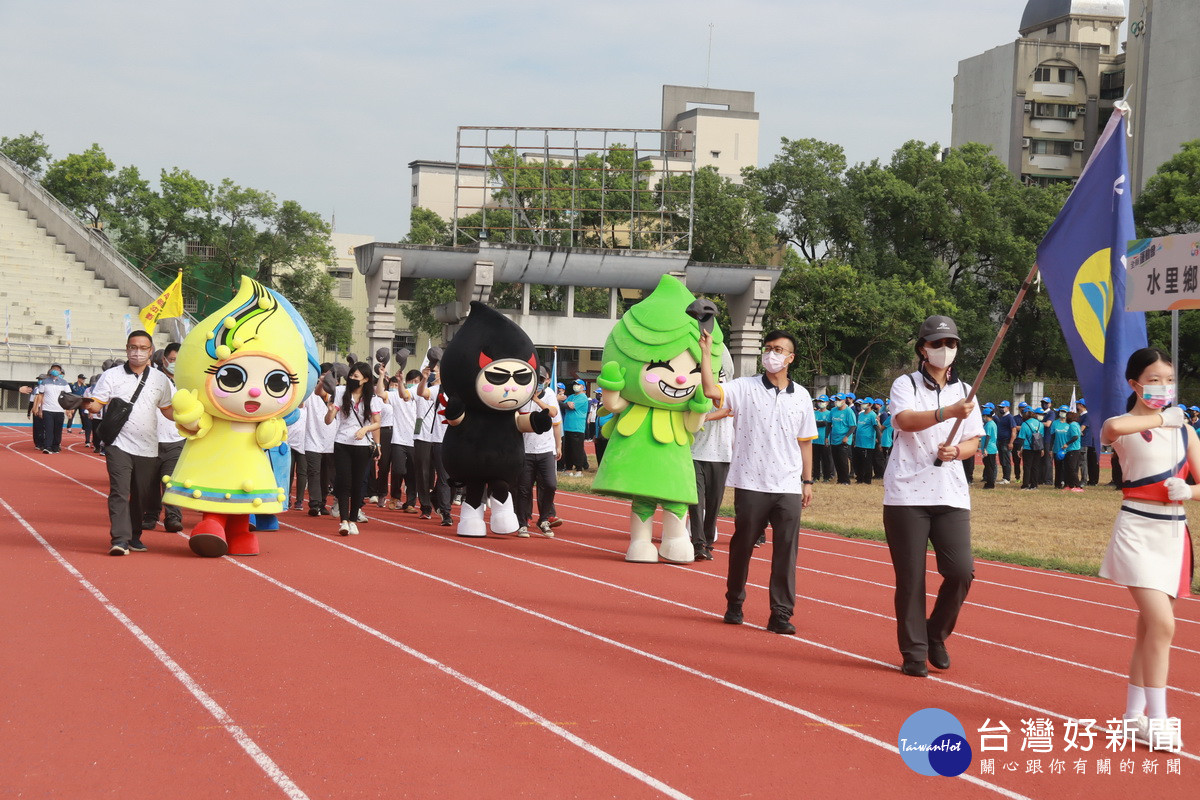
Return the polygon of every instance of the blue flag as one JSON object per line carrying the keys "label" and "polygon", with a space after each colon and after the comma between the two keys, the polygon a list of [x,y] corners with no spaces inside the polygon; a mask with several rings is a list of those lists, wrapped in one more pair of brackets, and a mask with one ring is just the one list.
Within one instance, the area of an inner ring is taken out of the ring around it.
{"label": "blue flag", "polygon": [[1110,417],[1123,413],[1130,390],[1123,375],[1130,354],[1148,345],[1144,313],[1125,311],[1126,250],[1135,234],[1125,140],[1126,130],[1125,113],[1118,107],[1112,115],[1079,180],[1038,249],[1037,263],[1066,340],[1083,394],[1091,400],[1090,411],[1095,429]]}

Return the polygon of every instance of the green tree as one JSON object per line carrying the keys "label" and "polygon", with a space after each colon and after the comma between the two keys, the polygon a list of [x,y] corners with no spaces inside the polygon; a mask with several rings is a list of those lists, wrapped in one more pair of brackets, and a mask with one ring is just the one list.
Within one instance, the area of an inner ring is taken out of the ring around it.
{"label": "green tree", "polygon": [[1200,139],[1185,142],[1178,153],[1158,167],[1155,173],[1146,180],[1144,188],[1134,205],[1134,214],[1140,236],[1153,237],[1200,231]]}
{"label": "green tree", "polygon": [[112,209],[111,198],[114,190],[115,176],[115,165],[107,156],[98,144],[94,143],[83,153],[69,155],[50,164],[42,181],[45,188],[91,227],[102,228]]}
{"label": "green tree", "polygon": [[37,130],[30,134],[20,135],[13,137],[0,137],[0,152],[11,160],[34,178],[41,178],[46,166],[50,160],[50,152],[42,136]]}
{"label": "green tree", "polygon": [[[781,256],[776,243],[775,216],[764,208],[762,193],[750,185],[739,185],[727,178],[720,176],[715,167],[708,166],[697,171],[695,175],[691,257],[698,262],[757,264],[777,262]],[[674,176],[667,181],[668,191],[662,192],[664,207],[673,214],[675,227],[686,230],[690,176]]]}
{"label": "green tree", "polygon": [[758,169],[749,167],[745,172],[746,185],[760,194],[764,209],[778,216],[778,231],[780,238],[794,246],[807,261],[815,261],[825,256],[837,243],[833,236],[838,224],[834,221],[842,202],[846,161],[842,146],[811,139],[790,140],[783,137],[780,152],[768,166]]}

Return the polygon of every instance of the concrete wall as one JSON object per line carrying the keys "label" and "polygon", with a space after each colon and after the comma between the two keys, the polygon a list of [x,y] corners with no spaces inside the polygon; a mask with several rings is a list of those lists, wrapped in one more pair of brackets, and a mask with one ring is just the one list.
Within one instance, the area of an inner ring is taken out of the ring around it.
{"label": "concrete wall", "polygon": [[977,56],[960,61],[954,83],[952,115],[951,147],[957,147],[972,141],[989,145],[997,157],[1009,165],[1010,169],[1019,169],[1019,165],[1011,161],[1013,99],[1015,95],[1014,65],[1016,58],[1016,42],[997,47]]}
{"label": "concrete wall", "polygon": [[1200,48],[1195,47],[1200,34],[1200,4],[1193,0],[1145,0],[1146,17],[1140,15],[1140,6],[1130,17],[1130,22],[1145,21],[1145,32],[1129,38],[1126,62],[1126,84],[1134,113],[1131,167],[1134,186],[1140,190],[1161,164],[1175,155],[1183,143],[1200,138]]}

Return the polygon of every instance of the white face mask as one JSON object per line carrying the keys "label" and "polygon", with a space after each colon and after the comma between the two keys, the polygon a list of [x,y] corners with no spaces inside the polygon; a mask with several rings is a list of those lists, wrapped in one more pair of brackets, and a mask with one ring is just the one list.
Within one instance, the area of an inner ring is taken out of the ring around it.
{"label": "white face mask", "polygon": [[933,366],[940,369],[948,368],[953,362],[957,354],[957,348],[941,347],[942,348],[926,347],[926,360]]}
{"label": "white face mask", "polygon": [[1176,387],[1174,383],[1143,385],[1141,396],[1146,405],[1152,409],[1160,409],[1165,408],[1174,402],[1176,398]]}
{"label": "white face mask", "polygon": [[150,355],[148,352],[140,351],[127,351],[127,359],[130,365],[135,367],[142,366],[148,363],[150,359]]}
{"label": "white face mask", "polygon": [[762,357],[762,363],[764,368],[768,374],[775,374],[780,372],[785,369],[787,356],[772,351],[765,353]]}

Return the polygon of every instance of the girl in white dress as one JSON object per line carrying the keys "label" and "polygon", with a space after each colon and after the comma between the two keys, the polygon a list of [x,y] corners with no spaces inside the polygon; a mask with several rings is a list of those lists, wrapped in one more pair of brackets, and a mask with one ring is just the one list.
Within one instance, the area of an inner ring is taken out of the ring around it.
{"label": "girl in white dress", "polygon": [[1181,745],[1178,720],[1167,715],[1166,696],[1170,648],[1175,630],[1174,604],[1177,597],[1189,597],[1193,563],[1190,538],[1181,501],[1197,498],[1197,489],[1184,481],[1189,473],[1200,475],[1200,440],[1187,423],[1185,413],[1175,405],[1175,372],[1168,356],[1158,348],[1143,348],[1129,358],[1125,376],[1134,394],[1130,397],[1128,413],[1105,421],[1102,431],[1102,445],[1113,445],[1123,469],[1123,500],[1099,574],[1128,587],[1139,612],[1127,691],[1126,724],[1137,740],[1156,749],[1177,750]]}

